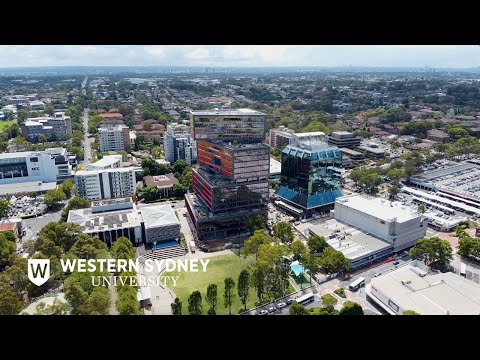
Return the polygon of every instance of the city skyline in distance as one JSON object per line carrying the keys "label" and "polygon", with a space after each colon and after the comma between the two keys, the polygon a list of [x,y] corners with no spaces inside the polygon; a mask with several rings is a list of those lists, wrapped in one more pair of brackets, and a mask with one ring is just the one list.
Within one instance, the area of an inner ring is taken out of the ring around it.
{"label": "city skyline in distance", "polygon": [[476,45],[310,45],[140,45],[0,45],[0,68],[61,67],[85,66],[134,67],[154,66],[193,67],[217,67],[221,68],[238,67],[242,68],[285,67],[318,67],[333,68],[337,67],[410,68],[420,68],[463,69],[476,68],[480,66],[480,46]]}

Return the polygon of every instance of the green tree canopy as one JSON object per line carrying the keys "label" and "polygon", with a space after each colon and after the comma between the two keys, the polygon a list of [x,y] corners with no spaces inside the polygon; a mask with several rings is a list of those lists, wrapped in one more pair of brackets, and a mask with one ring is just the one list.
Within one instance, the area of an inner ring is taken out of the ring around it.
{"label": "green tree canopy", "polygon": [[188,310],[190,315],[201,315],[203,310],[202,307],[202,298],[201,294],[198,290],[191,293],[188,299]]}
{"label": "green tree canopy", "polygon": [[308,238],[307,243],[310,253],[321,253],[328,245],[324,237],[322,236],[315,235]]}
{"label": "green tree canopy", "polygon": [[250,281],[250,275],[248,271],[249,270],[244,270],[240,273],[238,281],[238,294],[241,301],[244,306],[244,310],[246,311],[247,309],[246,305],[249,297]]}
{"label": "green tree canopy", "polygon": [[273,229],[273,233],[275,238],[279,241],[287,245],[289,245],[293,242],[294,238],[294,235],[292,229],[291,224],[287,222],[282,221],[277,223],[276,223]]}
{"label": "green tree canopy", "polygon": [[181,315],[182,313],[182,303],[181,301],[177,296],[172,304],[171,302],[171,305],[172,315]]}
{"label": "green tree canopy", "polygon": [[350,301],[346,301],[338,314],[341,315],[364,315],[363,308],[358,303]]}
{"label": "green tree canopy", "polygon": [[7,217],[8,214],[11,208],[11,205],[9,201],[5,200],[0,200],[0,219],[3,218]]}
{"label": "green tree canopy", "polygon": [[253,235],[257,230],[260,230],[264,228],[265,224],[265,218],[261,215],[248,215],[244,217],[245,228]]}
{"label": "green tree canopy", "polygon": [[298,302],[293,302],[290,306],[289,310],[289,314],[292,315],[309,315],[309,314],[308,310],[302,305],[296,303]]}
{"label": "green tree canopy", "polygon": [[217,285],[215,284],[209,284],[207,288],[206,300],[207,304],[209,304],[210,305],[209,314],[214,315],[216,314],[216,309],[218,301]]}
{"label": "green tree canopy", "polygon": [[66,200],[66,196],[64,192],[59,188],[60,189],[56,189],[50,190],[45,193],[44,202],[47,206],[51,208],[56,207],[63,201]]}
{"label": "green tree canopy", "polygon": [[234,288],[235,284],[234,280],[230,277],[229,277],[224,280],[225,287],[224,296],[224,302],[225,308],[229,308],[229,315],[231,315],[231,307],[233,303],[233,301],[235,297]]}
{"label": "green tree canopy", "polygon": [[327,247],[323,252],[322,256],[319,259],[320,265],[326,272],[330,273],[334,273],[348,271],[350,267],[350,263],[348,259],[344,256],[342,252],[336,251],[329,247]]}
{"label": "green tree canopy", "polygon": [[418,242],[416,244],[410,251],[411,259],[423,261],[426,265],[432,266],[435,264],[446,264],[453,260],[453,255],[452,248],[448,241],[441,239],[437,237],[431,237],[416,241]]}

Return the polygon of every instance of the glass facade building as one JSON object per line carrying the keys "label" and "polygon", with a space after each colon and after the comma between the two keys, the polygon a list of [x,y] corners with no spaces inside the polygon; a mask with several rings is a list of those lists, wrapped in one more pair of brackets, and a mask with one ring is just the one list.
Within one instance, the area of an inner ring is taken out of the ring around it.
{"label": "glass facade building", "polygon": [[342,153],[337,147],[333,147],[324,142],[318,142],[316,143],[307,145],[300,143],[294,146],[286,146],[282,152],[281,185],[276,194],[289,203],[306,210],[313,209],[334,204],[336,198],[342,196],[341,189]]}
{"label": "glass facade building", "polygon": [[248,236],[249,234],[244,225],[244,216],[260,214],[266,217],[269,191],[268,182],[270,162],[270,149],[268,145],[262,144],[265,132],[265,115],[249,109],[221,110],[195,112],[191,113],[192,128],[197,142],[197,165],[192,168],[192,182],[194,194],[186,194],[186,204],[190,220],[196,237],[199,241],[222,240],[226,241],[236,236]]}

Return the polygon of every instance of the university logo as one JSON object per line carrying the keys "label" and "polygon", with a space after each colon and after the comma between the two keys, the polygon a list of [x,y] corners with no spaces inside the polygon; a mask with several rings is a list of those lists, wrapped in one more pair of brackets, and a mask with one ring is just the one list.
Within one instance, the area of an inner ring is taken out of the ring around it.
{"label": "university logo", "polygon": [[28,277],[31,282],[38,286],[40,286],[47,282],[50,276],[50,259],[28,259]]}

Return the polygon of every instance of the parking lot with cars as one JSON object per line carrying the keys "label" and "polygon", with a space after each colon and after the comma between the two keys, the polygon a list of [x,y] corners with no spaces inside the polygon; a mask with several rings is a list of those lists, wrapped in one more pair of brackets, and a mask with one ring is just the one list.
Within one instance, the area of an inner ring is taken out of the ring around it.
{"label": "parking lot with cars", "polygon": [[44,203],[44,195],[39,195],[35,197],[25,196],[18,196],[20,197],[12,196],[9,200],[11,207],[8,217],[22,217],[29,216],[37,214],[41,214],[45,212],[46,206]]}

